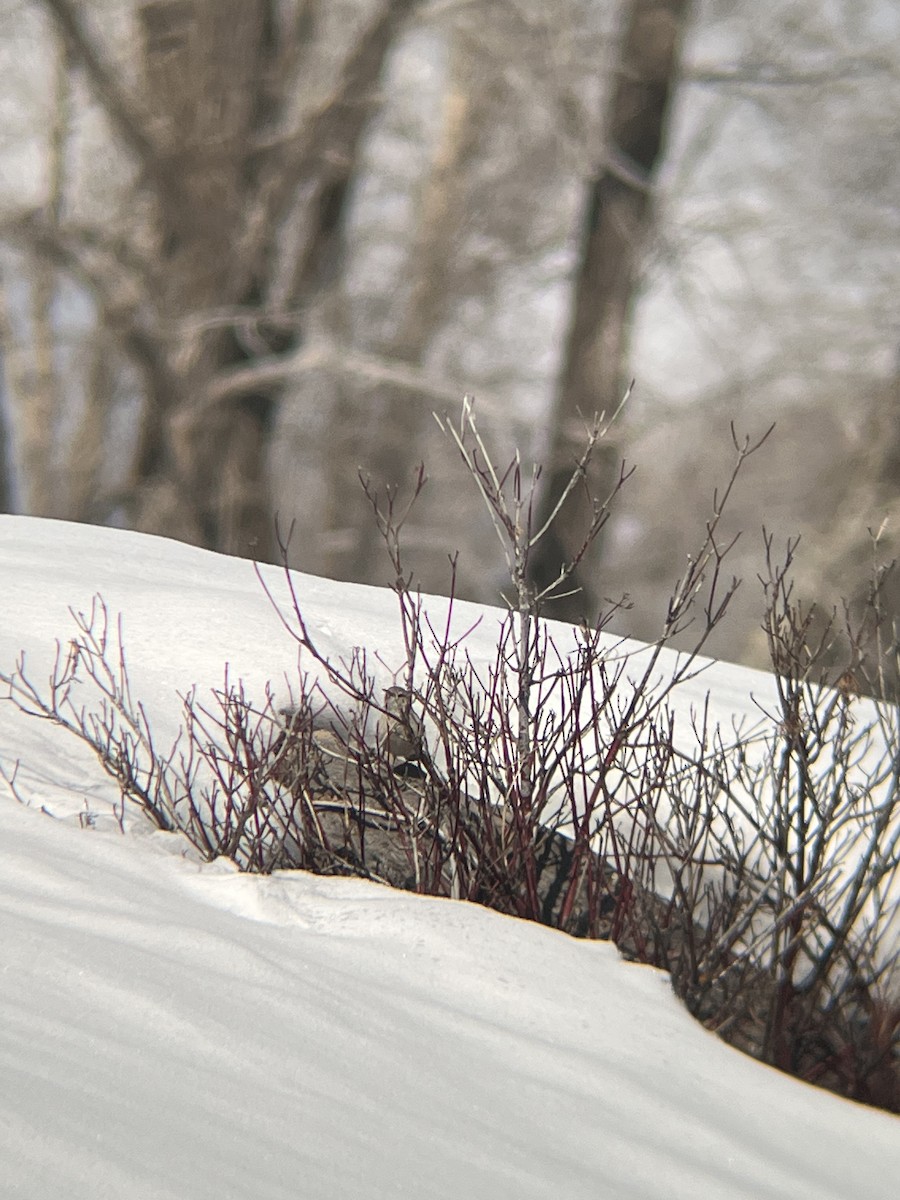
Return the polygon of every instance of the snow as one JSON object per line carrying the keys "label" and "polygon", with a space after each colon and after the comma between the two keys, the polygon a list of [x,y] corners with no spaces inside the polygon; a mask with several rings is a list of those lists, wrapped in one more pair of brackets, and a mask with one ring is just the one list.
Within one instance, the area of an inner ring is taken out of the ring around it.
{"label": "snow", "polygon": [[[419,898],[361,881],[321,879],[297,871],[252,878],[223,861],[204,865],[179,838],[129,823],[124,836],[109,815],[118,795],[93,758],[67,735],[0,703],[0,764],[8,775],[18,759],[18,803],[0,780],[0,962],[0,1150],[5,1196],[131,1200],[309,1197],[473,1197],[845,1199],[894,1197],[900,1166],[900,1126],[896,1119],[803,1085],[750,1060],[706,1032],[680,1007],[661,972],[624,963],[608,944],[583,942],[458,902]],[[122,619],[134,689],[161,723],[177,724],[179,691],[220,685],[225,665],[253,691],[291,676],[297,653],[248,563],[143,535],[16,517],[0,517],[0,670],[8,671],[22,648],[36,679],[52,665],[53,639],[71,636],[68,606],[85,610],[98,590]],[[380,653],[390,668],[403,661],[390,593],[298,576],[305,611],[326,647],[338,653],[357,643]],[[719,663],[687,688],[712,689],[719,707],[757,718],[749,693],[764,693],[766,677]],[[498,616],[485,609],[474,642],[486,655]]]}

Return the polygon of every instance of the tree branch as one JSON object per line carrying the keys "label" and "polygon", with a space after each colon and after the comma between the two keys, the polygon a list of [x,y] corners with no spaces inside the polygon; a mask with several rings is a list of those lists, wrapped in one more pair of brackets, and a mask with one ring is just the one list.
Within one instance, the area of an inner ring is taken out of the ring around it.
{"label": "tree branch", "polygon": [[[150,176],[163,183],[163,172],[155,144],[148,130],[148,120],[135,99],[128,96],[121,86],[115,70],[91,32],[87,29],[77,5],[68,0],[43,0],[44,6],[55,23],[72,55],[85,71],[97,98],[119,135]],[[165,179],[166,187],[171,181]]]}
{"label": "tree branch", "polygon": [[306,177],[316,180],[319,188],[336,178],[349,176],[360,139],[374,107],[373,94],[390,47],[401,24],[422,0],[382,0],[373,19],[359,37],[344,63],[333,91],[304,122],[300,131],[277,133],[261,148],[264,165],[257,191],[257,200],[248,215],[238,257],[251,274],[267,244],[272,230],[280,219],[301,181]]}
{"label": "tree branch", "polygon": [[[0,223],[0,237],[12,243],[21,243],[82,282],[97,304],[105,325],[128,357],[144,374],[155,396],[176,395],[174,384],[158,338],[140,322],[139,306],[126,295],[119,295],[108,270],[101,270],[90,259],[90,251],[97,248],[79,239],[78,233],[48,221],[41,209],[21,213]],[[125,282],[119,290],[142,296],[146,293],[140,286],[131,288]]]}
{"label": "tree branch", "polygon": [[[363,379],[372,384],[387,384],[404,390],[421,393],[433,401],[457,404],[463,390],[403,362],[355,352],[330,341],[318,340],[306,344],[300,352],[259,359],[253,363],[221,372],[212,380],[199,404],[201,408],[209,408],[258,390],[268,390],[281,386],[312,370],[324,370]],[[482,410],[502,412],[501,403],[479,393],[479,403]]]}

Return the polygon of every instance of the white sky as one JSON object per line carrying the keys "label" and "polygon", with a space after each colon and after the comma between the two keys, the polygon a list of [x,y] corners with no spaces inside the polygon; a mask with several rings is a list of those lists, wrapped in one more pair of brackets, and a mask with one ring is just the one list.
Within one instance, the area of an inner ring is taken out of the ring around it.
{"label": "white sky", "polygon": [[[264,878],[241,875],[228,863],[200,864],[175,835],[118,830],[109,815],[117,794],[92,757],[64,734],[0,704],[0,764],[8,774],[18,759],[22,806],[0,782],[0,1007],[0,1154],[4,1194],[36,1200],[295,1198],[643,1198],[889,1200],[900,1175],[900,1122],[813,1089],[747,1059],[699,1027],[676,1002],[663,973],[623,963],[609,944],[582,942],[469,905],[410,896],[356,880],[327,880],[292,871]],[[132,533],[0,515],[0,670],[9,671],[22,648],[37,679],[47,675],[55,639],[71,636],[66,607],[87,608],[97,590],[122,614],[135,691],[164,729],[177,725],[179,689],[220,685],[225,662],[253,691],[291,671],[296,655],[246,562]],[[300,577],[306,614],[330,651],[362,644],[392,665],[400,650],[389,593]],[[702,678],[722,706],[754,712],[748,694],[765,689],[765,676],[719,665]],[[486,652],[498,617],[487,609],[476,646]],[[97,815],[96,829],[80,829],[79,811]]]}

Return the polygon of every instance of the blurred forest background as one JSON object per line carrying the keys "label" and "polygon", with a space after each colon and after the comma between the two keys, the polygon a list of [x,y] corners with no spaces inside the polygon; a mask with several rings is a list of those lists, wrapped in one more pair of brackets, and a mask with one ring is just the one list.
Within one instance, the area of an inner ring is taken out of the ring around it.
{"label": "blurred forest background", "polygon": [[[889,0],[201,0],[0,0],[0,510],[133,527],[260,559],[277,557],[273,523],[294,524],[292,566],[337,578],[390,583],[390,570],[356,475],[408,486],[421,459],[431,479],[404,532],[409,562],[426,591],[447,590],[450,554],[459,549],[459,593],[494,602],[506,576],[494,534],[431,412],[457,412],[463,392],[475,393],[481,430],[502,461],[515,450],[544,463],[544,509],[575,459],[587,415],[614,410],[632,377],[635,391],[594,464],[592,484],[608,491],[624,458],[637,467],[580,578],[585,593],[557,611],[572,618],[628,594],[612,628],[648,640],[658,633],[669,595],[734,459],[729,423],[752,438],[778,426],[739,480],[724,532],[743,531],[729,568],[745,578],[733,615],[707,649],[728,659],[762,663],[761,525],[783,540],[799,533],[798,592],[826,608],[864,593],[875,529],[880,559],[894,557],[900,518],[900,6]],[[576,499],[537,570],[547,573],[572,550],[583,515]]]}

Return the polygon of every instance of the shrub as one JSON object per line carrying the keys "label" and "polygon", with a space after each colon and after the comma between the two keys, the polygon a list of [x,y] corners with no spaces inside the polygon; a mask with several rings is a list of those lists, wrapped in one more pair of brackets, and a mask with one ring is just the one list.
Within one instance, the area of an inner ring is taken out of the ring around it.
{"label": "shrub", "polygon": [[[729,547],[717,539],[723,509],[742,465],[758,446],[735,438],[735,463],[696,552],[674,589],[657,643],[639,650],[605,632],[616,605],[574,631],[543,620],[542,604],[562,589],[607,518],[626,471],[607,500],[595,503],[582,547],[548,587],[531,583],[529,557],[549,528],[532,528],[539,471],[526,480],[518,458],[497,471],[467,400],[458,426],[444,425],[491,514],[509,571],[512,592],[491,662],[473,659],[468,632],[454,633],[454,561],[446,619],[437,626],[406,572],[402,549],[403,524],[426,479],[420,469],[408,501],[391,491],[381,498],[363,481],[393,569],[405,660],[386,665],[360,649],[336,663],[318,645],[287,567],[288,539],[280,539],[290,604],[278,611],[298,650],[298,669],[292,702],[279,709],[271,691],[254,700],[229,675],[208,701],[183,697],[183,731],[169,748],[158,748],[144,709],[131,695],[121,629],[98,596],[88,614],[74,614],[76,633],[44,688],[31,681],[23,658],[4,679],[18,707],[64,726],[91,746],[128,804],[137,805],[159,828],[181,832],[207,860],[223,854],[250,872],[289,868],[360,875],[427,894],[469,899],[573,934],[612,938],[627,956],[668,969],[676,992],[705,1024],[766,1062],[859,1099],[900,1112],[897,1061],[900,1004],[892,991],[900,856],[897,706],[886,698],[861,701],[848,681],[868,678],[863,630],[850,630],[853,659],[833,689],[819,670],[830,649],[830,624],[813,639],[814,618],[794,599],[790,582],[794,544],[779,564],[769,538],[765,627],[773,660],[776,702],[751,729],[722,730],[708,706],[692,713],[690,732],[677,728],[672,700],[678,686],[705,669],[699,654],[739,584],[723,572]],[[595,423],[568,488],[579,487],[603,429]],[[672,637],[692,626],[696,631],[691,653],[663,656]],[[883,629],[875,589],[868,615],[871,636]]]}

